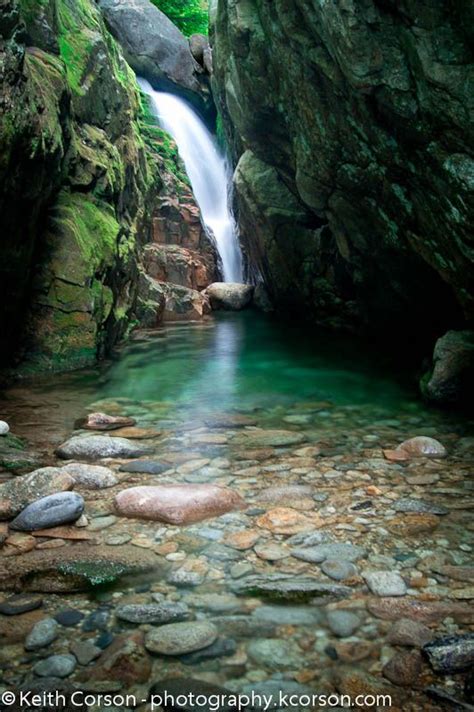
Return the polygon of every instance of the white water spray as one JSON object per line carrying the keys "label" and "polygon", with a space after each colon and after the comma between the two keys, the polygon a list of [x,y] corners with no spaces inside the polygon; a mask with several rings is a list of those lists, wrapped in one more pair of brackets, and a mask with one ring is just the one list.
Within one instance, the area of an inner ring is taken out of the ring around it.
{"label": "white water spray", "polygon": [[183,160],[196,199],[201,211],[203,222],[213,233],[222,262],[224,282],[242,282],[242,256],[237,236],[236,226],[230,209],[228,192],[229,176],[225,160],[219,152],[213,137],[197,114],[184,100],[172,94],[155,91],[147,80],[139,79],[139,83],[144,92],[149,95],[161,126],[174,138],[180,155]]}

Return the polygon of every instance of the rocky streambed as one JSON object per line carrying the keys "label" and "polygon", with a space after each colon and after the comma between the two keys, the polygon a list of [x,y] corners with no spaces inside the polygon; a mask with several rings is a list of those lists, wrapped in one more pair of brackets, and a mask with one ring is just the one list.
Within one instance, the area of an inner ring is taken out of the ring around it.
{"label": "rocky streambed", "polygon": [[[269,330],[257,336],[238,314],[213,325],[173,328],[136,343],[108,370],[95,375],[95,392],[85,375],[49,382],[8,392],[2,406],[13,431],[0,440],[3,468],[0,487],[1,677],[3,689],[78,689],[96,693],[134,693],[140,701],[165,680],[179,677],[179,690],[215,690],[216,685],[236,693],[390,694],[393,710],[469,709],[472,704],[472,667],[474,663],[473,485],[469,478],[474,460],[472,425],[459,417],[424,408],[401,389],[388,399],[389,383],[376,373],[365,382],[357,370],[324,369],[300,349],[272,345],[273,361],[268,361]],[[203,374],[203,354],[212,364]],[[247,342],[254,357],[248,362]]]}

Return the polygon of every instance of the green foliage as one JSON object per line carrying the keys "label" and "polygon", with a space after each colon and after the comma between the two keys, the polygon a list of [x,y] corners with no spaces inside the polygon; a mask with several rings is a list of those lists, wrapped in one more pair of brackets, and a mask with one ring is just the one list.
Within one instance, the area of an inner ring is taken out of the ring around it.
{"label": "green foliage", "polygon": [[208,0],[152,0],[153,3],[187,36],[197,33],[208,34]]}

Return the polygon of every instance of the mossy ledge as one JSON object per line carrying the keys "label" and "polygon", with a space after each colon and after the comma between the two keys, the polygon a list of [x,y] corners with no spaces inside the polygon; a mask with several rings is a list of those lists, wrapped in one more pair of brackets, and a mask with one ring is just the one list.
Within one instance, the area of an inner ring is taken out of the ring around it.
{"label": "mossy ledge", "polygon": [[163,185],[162,172],[172,172],[180,180],[185,180],[176,153],[167,136],[150,125],[134,76],[114,39],[107,31],[94,0],[7,0],[0,26],[5,41],[0,53],[5,70],[0,88],[3,100],[0,122],[0,202],[6,237],[2,250],[1,279],[6,291],[0,321],[7,347],[2,354],[4,365],[11,364],[14,353],[19,373],[31,374],[41,370],[65,370],[89,364],[109,351],[131,328],[136,300],[139,248],[149,237],[153,202]]}

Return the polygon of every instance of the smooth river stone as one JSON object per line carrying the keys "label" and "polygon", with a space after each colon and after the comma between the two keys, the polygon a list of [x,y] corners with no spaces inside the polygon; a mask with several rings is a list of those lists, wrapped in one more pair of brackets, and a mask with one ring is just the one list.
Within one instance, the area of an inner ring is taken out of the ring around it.
{"label": "smooth river stone", "polygon": [[160,474],[172,468],[172,465],[152,460],[136,460],[120,465],[119,472],[152,474]]}
{"label": "smooth river stone", "polygon": [[114,498],[117,511],[120,515],[132,518],[145,519],[179,525],[198,522],[204,519],[220,515],[233,510],[246,508],[246,504],[239,494],[228,488],[209,484],[198,484],[194,485],[171,485],[134,487],[122,491]]}
{"label": "smooth river stone", "polygon": [[76,521],[81,515],[84,509],[84,500],[79,494],[72,492],[62,492],[45,497],[34,502],[21,512],[10,524],[10,528],[21,531],[34,531],[58,526]]}
{"label": "smooth river stone", "polygon": [[427,513],[441,516],[449,514],[450,510],[443,506],[434,504],[425,500],[413,498],[403,498],[396,501],[393,505],[393,509],[398,512],[413,513]]}
{"label": "smooth river stone", "polygon": [[32,651],[38,650],[51,644],[58,637],[59,624],[52,618],[44,618],[36,623],[28,635],[25,642],[25,650]]}
{"label": "smooth river stone", "polygon": [[401,443],[396,449],[397,452],[401,451],[409,456],[413,458],[422,457],[442,458],[446,457],[447,453],[446,449],[440,442],[433,438],[424,436],[416,436]]}
{"label": "smooth river stone", "polygon": [[117,484],[118,481],[112,470],[103,466],[85,464],[81,463],[69,463],[60,469],[70,475],[74,480],[76,484],[86,489],[102,489],[111,487]]}
{"label": "smooth river stone", "polygon": [[128,458],[139,457],[151,452],[150,448],[139,445],[124,438],[104,435],[93,435],[89,436],[75,436],[71,438],[64,443],[56,450],[56,454],[63,459],[69,459],[80,458],[92,460],[100,458]]}
{"label": "smooth river stone", "polygon": [[89,414],[84,418],[79,420],[75,423],[75,427],[93,430],[105,431],[134,426],[136,422],[133,418],[122,416],[114,416],[99,412]]}
{"label": "smooth river stone", "polygon": [[223,282],[216,282],[209,285],[204,293],[209,299],[213,310],[218,310],[220,309],[225,310],[235,311],[243,309],[250,304],[254,290],[254,286],[239,283]]}
{"label": "smooth river stone", "polygon": [[189,617],[189,610],[186,604],[178,602],[162,602],[164,603],[140,604],[128,604],[118,607],[115,612],[117,618],[131,623],[142,624],[146,623],[157,624],[161,624],[182,621]]}
{"label": "smooth river stone", "polygon": [[13,518],[31,503],[44,496],[73,489],[75,480],[69,475],[58,468],[46,467],[34,471],[26,475],[18,477],[0,485],[0,520]]}
{"label": "smooth river stone", "polygon": [[216,640],[218,631],[215,625],[207,621],[174,623],[158,627],[156,630],[152,630],[146,635],[145,642],[146,649],[153,653],[165,655],[180,655],[193,652],[205,648],[210,645]]}
{"label": "smooth river stone", "polygon": [[373,572],[365,572],[362,574],[371,592],[381,597],[404,596],[408,590],[402,577],[397,572],[391,571],[375,571]]}
{"label": "smooth river stone", "polygon": [[321,563],[327,559],[335,560],[339,560],[347,562],[354,562],[366,555],[366,551],[363,547],[346,543],[324,543],[313,546],[309,546],[292,550],[291,555],[297,559],[311,563]]}
{"label": "smooth river stone", "polygon": [[306,436],[302,433],[288,430],[270,429],[253,429],[240,433],[232,439],[232,446],[241,446],[245,448],[259,448],[287,446],[298,444],[304,442]]}

